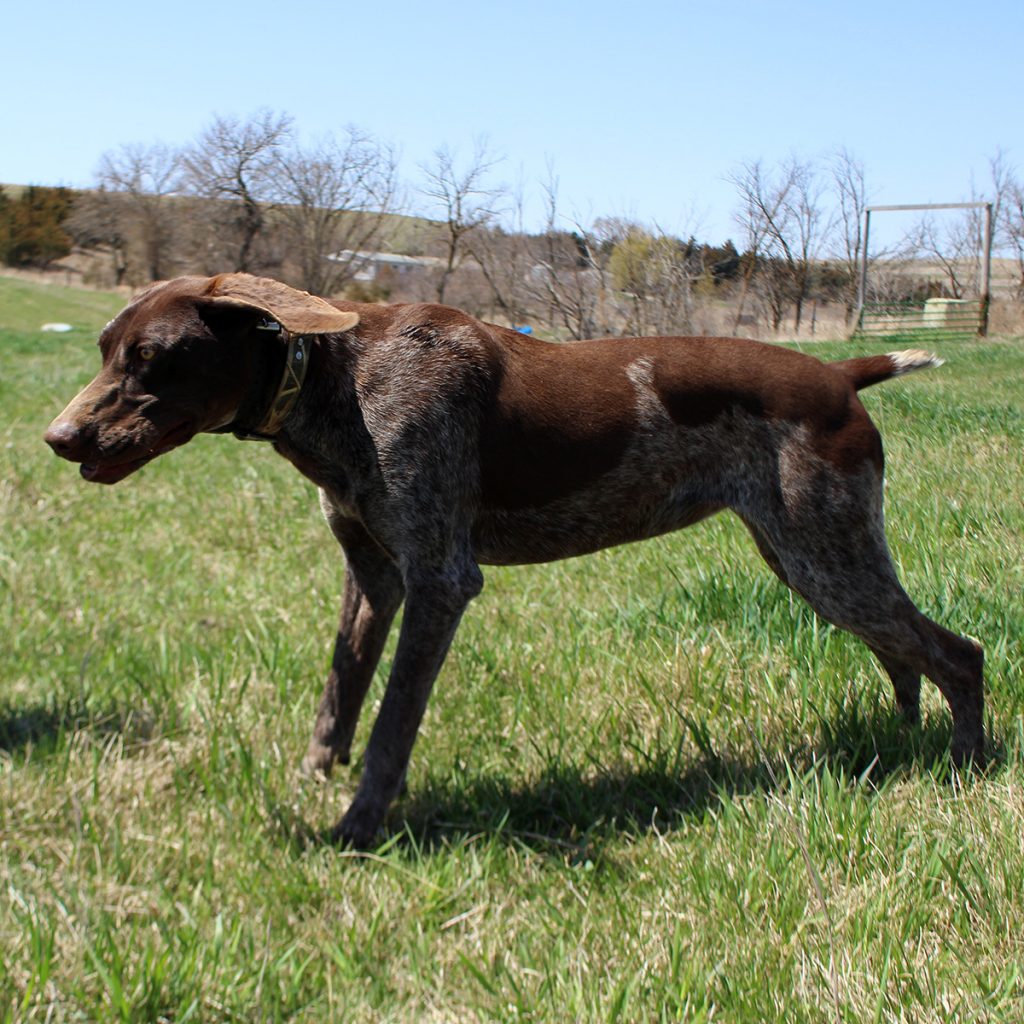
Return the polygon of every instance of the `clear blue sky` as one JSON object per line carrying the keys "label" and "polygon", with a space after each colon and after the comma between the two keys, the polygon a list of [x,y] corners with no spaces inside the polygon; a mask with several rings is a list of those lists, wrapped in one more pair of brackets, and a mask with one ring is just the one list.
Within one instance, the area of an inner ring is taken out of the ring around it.
{"label": "clear blue sky", "polygon": [[731,218],[735,191],[724,179],[743,160],[818,156],[841,144],[865,162],[874,202],[958,201],[984,185],[988,159],[999,147],[1024,168],[1024,4],[1021,0],[808,2],[606,2],[446,3],[301,0],[132,4],[60,2],[10,5],[2,17],[4,89],[0,120],[0,182],[88,185],[101,153],[124,142],[185,142],[217,113],[245,115],[262,106],[290,112],[304,137],[355,124],[398,145],[407,179],[441,142],[467,154],[481,133],[507,158],[500,176],[538,181],[554,164],[566,209],[581,214],[631,216],[717,240],[736,234]]}

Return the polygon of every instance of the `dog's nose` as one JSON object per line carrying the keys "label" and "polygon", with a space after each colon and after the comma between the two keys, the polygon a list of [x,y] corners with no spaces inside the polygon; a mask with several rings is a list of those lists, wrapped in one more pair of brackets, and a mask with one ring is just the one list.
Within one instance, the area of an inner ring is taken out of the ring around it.
{"label": "dog's nose", "polygon": [[67,459],[73,459],[80,448],[82,440],[82,430],[75,424],[67,420],[62,421],[58,420],[51,424],[44,436],[44,440],[48,443],[55,453]]}

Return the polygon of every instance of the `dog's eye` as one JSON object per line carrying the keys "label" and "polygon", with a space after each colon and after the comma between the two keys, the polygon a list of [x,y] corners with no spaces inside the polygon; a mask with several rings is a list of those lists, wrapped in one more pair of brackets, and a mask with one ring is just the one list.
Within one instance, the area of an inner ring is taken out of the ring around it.
{"label": "dog's eye", "polygon": [[138,358],[143,361],[150,361],[157,355],[157,346],[150,344],[143,344],[138,347],[137,352]]}

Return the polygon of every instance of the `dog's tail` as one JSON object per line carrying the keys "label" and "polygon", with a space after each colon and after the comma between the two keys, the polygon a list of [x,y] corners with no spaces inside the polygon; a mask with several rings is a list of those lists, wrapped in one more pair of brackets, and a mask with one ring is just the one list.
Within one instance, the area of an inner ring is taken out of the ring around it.
{"label": "dog's tail", "polygon": [[921,350],[910,349],[879,355],[853,358],[828,364],[844,374],[851,382],[856,390],[902,375],[919,370],[942,365],[944,361],[934,354]]}

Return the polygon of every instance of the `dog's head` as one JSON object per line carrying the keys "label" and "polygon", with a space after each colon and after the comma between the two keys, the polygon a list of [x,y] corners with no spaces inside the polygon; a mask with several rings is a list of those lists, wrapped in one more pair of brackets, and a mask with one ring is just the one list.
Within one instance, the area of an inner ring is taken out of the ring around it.
{"label": "dog's head", "polygon": [[285,353],[276,333],[259,330],[270,319],[292,334],[315,335],[345,332],[359,321],[356,313],[341,311],[325,301],[271,280],[243,274],[226,274],[211,278],[185,277],[153,285],[139,295],[103,330],[98,341],[104,364],[97,375],[49,426],[44,438],[57,454],[79,464],[85,480],[114,484],[154,458],[181,445],[200,432],[216,430],[234,422],[244,407],[255,402],[280,378]]}

